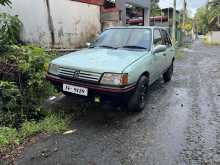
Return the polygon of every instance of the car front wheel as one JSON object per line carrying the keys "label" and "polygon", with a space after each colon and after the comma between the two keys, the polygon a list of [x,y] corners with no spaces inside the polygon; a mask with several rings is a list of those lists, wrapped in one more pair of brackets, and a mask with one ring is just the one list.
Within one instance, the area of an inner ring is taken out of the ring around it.
{"label": "car front wheel", "polygon": [[134,93],[128,101],[127,106],[127,110],[130,112],[140,112],[145,108],[147,95],[148,88],[148,84],[149,80],[148,77],[144,76],[142,76],[139,81],[137,85],[136,89]]}

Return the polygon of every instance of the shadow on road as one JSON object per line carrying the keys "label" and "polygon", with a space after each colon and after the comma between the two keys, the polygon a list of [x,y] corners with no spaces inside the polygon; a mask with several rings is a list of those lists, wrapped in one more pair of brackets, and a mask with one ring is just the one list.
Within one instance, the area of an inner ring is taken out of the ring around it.
{"label": "shadow on road", "polygon": [[[71,114],[73,115],[73,119],[81,123],[79,124],[87,124],[87,125],[96,127],[101,126],[107,126],[111,127],[113,126],[117,127],[126,120],[131,117],[133,117],[141,115],[142,113],[130,113],[123,110],[119,107],[115,107],[109,104],[98,104],[90,102],[88,102],[78,97],[61,95],[52,100],[47,101],[46,106],[46,108],[50,111],[54,111],[58,113]],[[165,94],[166,91],[165,86],[168,85],[163,83],[162,79],[156,81],[149,89],[147,103],[151,102],[153,101],[151,100],[156,98],[150,96],[154,93],[157,93],[161,95],[161,96]],[[150,107],[146,105],[146,109],[144,111],[152,110],[152,108],[148,109]],[[158,101],[160,100],[159,95],[158,95],[156,99]],[[75,113],[77,117],[74,116]]]}

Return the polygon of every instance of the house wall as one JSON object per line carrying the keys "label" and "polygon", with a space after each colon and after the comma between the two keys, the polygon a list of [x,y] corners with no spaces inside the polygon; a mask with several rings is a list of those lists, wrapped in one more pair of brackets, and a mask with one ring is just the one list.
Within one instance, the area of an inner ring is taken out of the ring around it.
{"label": "house wall", "polygon": [[39,45],[43,45],[47,47],[49,47],[50,41],[50,36],[48,24],[47,15],[46,5],[45,1],[41,0],[12,0],[12,7],[4,7],[0,5],[0,12],[4,12],[8,13],[12,15],[18,15],[21,20],[23,24],[22,32],[21,36],[23,41],[25,42],[32,43],[38,43]]}
{"label": "house wall", "polygon": [[219,45],[220,41],[220,31],[212,31],[208,33],[208,42],[211,43],[218,43]]}
{"label": "house wall", "polygon": [[63,47],[67,48],[72,47],[78,47],[85,46],[85,42],[86,42],[94,38],[101,29],[100,18],[100,7],[98,6],[84,3],[76,2],[68,0],[50,0],[51,14],[52,20],[53,20],[55,39],[55,47],[61,48]]}
{"label": "house wall", "polygon": [[83,46],[85,42],[95,37],[101,28],[100,21],[100,7],[96,5],[79,2],[75,1],[65,0],[12,0],[12,8],[8,7],[0,7],[0,12],[5,12],[9,13],[13,15],[18,15],[22,22],[23,26],[21,36],[23,41],[29,43],[35,44],[43,47],[52,48],[75,48]]}

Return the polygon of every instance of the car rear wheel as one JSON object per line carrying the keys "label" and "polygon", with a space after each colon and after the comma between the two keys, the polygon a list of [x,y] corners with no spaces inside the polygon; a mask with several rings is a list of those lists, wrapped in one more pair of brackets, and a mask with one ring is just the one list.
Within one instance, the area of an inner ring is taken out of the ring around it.
{"label": "car rear wheel", "polygon": [[146,105],[146,101],[148,88],[148,84],[149,80],[148,77],[144,76],[142,76],[139,81],[135,91],[134,93],[128,101],[127,106],[127,110],[130,112],[140,112],[144,109]]}
{"label": "car rear wheel", "polygon": [[171,81],[173,73],[173,68],[174,66],[173,61],[172,63],[168,69],[163,75],[163,78],[165,83]]}

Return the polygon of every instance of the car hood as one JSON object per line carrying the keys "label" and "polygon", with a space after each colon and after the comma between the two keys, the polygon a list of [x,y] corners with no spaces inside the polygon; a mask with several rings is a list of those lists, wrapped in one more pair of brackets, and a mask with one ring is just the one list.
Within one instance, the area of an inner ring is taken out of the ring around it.
{"label": "car hood", "polygon": [[62,56],[52,61],[53,64],[56,64],[60,66],[82,70],[101,73],[106,72],[121,73],[124,69],[137,60],[146,54],[146,52],[144,51],[132,51],[116,49],[117,50],[109,49],[94,48],[92,49],[85,49]]}

